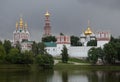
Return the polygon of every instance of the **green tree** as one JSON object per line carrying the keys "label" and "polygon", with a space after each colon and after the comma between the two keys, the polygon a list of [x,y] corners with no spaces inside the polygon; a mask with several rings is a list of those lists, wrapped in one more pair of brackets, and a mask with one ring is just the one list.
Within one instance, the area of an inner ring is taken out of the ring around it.
{"label": "green tree", "polygon": [[6,52],[7,55],[12,47],[11,44],[11,42],[9,40],[5,40],[3,45]]}
{"label": "green tree", "polygon": [[63,46],[63,50],[60,51],[62,51],[61,55],[62,57],[62,61],[63,63],[67,63],[69,58],[68,55],[68,51],[65,45]]}
{"label": "green tree", "polygon": [[4,48],[1,44],[0,47],[0,63],[3,63],[5,59],[6,53]]}
{"label": "green tree", "polygon": [[38,55],[38,44],[34,41],[32,45],[32,51],[34,55],[34,56]]}
{"label": "green tree", "polygon": [[93,48],[89,49],[88,54],[88,58],[91,63],[96,64],[96,63],[99,57],[103,62],[104,60],[104,52],[99,46],[98,48],[92,47]]}
{"label": "green tree", "polygon": [[70,37],[71,41],[71,45],[74,46],[82,46],[82,44],[83,43],[79,42],[79,37],[75,36],[72,36]]}
{"label": "green tree", "polygon": [[14,64],[18,62],[20,59],[20,54],[18,49],[16,48],[12,48],[9,53],[7,57],[6,58],[7,61]]}
{"label": "green tree", "polygon": [[55,36],[45,36],[47,37],[42,37],[42,42],[56,42],[57,40]]}
{"label": "green tree", "polygon": [[87,46],[97,46],[97,40],[90,40],[89,42],[88,40]]}
{"label": "green tree", "polygon": [[1,40],[0,41],[0,45],[2,45],[3,44]]}
{"label": "green tree", "polygon": [[47,53],[45,47],[46,47],[44,43],[43,42],[39,42],[38,45],[38,53],[42,55]]}
{"label": "green tree", "polygon": [[59,34],[62,36],[64,36],[64,34],[62,33]]}
{"label": "green tree", "polygon": [[37,54],[36,61],[41,68],[48,69],[53,68],[54,64],[54,60],[52,56],[48,54],[44,54],[44,55],[39,54],[38,56]]}
{"label": "green tree", "polygon": [[98,59],[98,54],[97,49],[93,47],[94,48],[91,48],[88,52],[88,58],[91,63],[96,64],[96,63]]}
{"label": "green tree", "polygon": [[34,59],[33,57],[33,53],[30,51],[24,51],[26,52],[22,52],[21,57],[22,55],[21,59],[22,57],[21,62],[23,64],[32,64]]}
{"label": "green tree", "polygon": [[19,41],[18,40],[15,47],[19,50],[19,53],[21,53],[21,45]]}
{"label": "green tree", "polygon": [[105,59],[107,63],[111,64],[115,63],[115,60],[117,52],[115,48],[115,44],[113,43],[107,43],[109,44],[105,44],[103,49],[105,53]]}

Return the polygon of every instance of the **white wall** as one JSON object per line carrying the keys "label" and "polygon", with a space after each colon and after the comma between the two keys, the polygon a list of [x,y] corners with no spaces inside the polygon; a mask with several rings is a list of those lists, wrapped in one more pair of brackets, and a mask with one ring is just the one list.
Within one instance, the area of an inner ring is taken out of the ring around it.
{"label": "white wall", "polygon": [[105,46],[103,45],[109,42],[110,41],[97,41],[97,47],[99,47],[103,48]]}
{"label": "white wall", "polygon": [[68,53],[70,57],[79,57],[83,58],[84,57],[88,57],[88,50],[92,47],[87,47],[84,46],[80,47],[71,47],[68,49]]}

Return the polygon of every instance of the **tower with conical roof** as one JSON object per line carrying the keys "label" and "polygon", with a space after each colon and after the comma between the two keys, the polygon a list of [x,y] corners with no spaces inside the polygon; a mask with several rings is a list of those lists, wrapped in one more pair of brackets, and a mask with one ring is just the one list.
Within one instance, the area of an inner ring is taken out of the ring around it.
{"label": "tower with conical roof", "polygon": [[51,36],[51,30],[50,21],[49,16],[50,18],[50,13],[47,11],[45,14],[45,21],[44,32],[43,36],[45,37],[46,36]]}

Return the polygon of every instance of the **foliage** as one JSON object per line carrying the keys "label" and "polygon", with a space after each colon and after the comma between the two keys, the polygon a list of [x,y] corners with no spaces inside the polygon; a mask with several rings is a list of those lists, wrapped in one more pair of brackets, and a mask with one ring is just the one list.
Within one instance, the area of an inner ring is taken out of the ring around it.
{"label": "foliage", "polygon": [[115,60],[117,52],[115,48],[115,47],[114,43],[109,43],[104,45],[105,58],[106,62],[110,64],[116,63],[115,62]]}
{"label": "foliage", "polygon": [[2,45],[3,44],[1,40],[0,41],[0,45]]}
{"label": "foliage", "polygon": [[96,63],[99,57],[102,61],[104,57],[104,53],[102,49],[100,48],[93,48],[95,47],[91,48],[88,52],[88,57],[89,61],[93,63],[93,64],[97,64]]}
{"label": "foliage", "polygon": [[59,34],[62,36],[64,36],[64,34],[62,33]]}
{"label": "foliage", "polygon": [[34,59],[33,58],[33,53],[30,51],[26,51],[21,54],[22,58],[21,56],[22,60],[21,63],[26,64],[32,64]]}
{"label": "foliage", "polygon": [[9,40],[5,40],[3,45],[5,49],[6,53],[7,54],[8,54],[12,46],[11,47],[11,42]]}
{"label": "foliage", "polygon": [[69,58],[68,55],[68,51],[65,45],[63,46],[63,50],[60,51],[62,51],[61,56],[62,54],[62,61],[63,63],[67,63]]}
{"label": "foliage", "polygon": [[97,40],[90,40],[89,42],[88,40],[87,46],[97,46]]}
{"label": "foliage", "polygon": [[14,64],[18,62],[19,58],[19,54],[20,56],[19,51],[17,48],[12,48],[9,53],[7,57],[6,58],[7,62],[13,63]]}
{"label": "foliage", "polygon": [[6,61],[12,64],[32,64],[33,62],[33,55],[31,51],[27,51],[20,53],[19,54],[19,50],[16,48],[12,48],[10,51],[10,52],[6,58]]}
{"label": "foliage", "polygon": [[38,63],[40,67],[47,69],[52,68],[53,68],[54,62],[54,60],[52,56],[48,54],[43,54],[45,55],[38,54],[40,55],[37,55],[36,59],[36,63]]}
{"label": "foliage", "polygon": [[38,54],[38,44],[35,42],[33,42],[32,47],[32,51],[35,56]]}
{"label": "foliage", "polygon": [[21,51],[21,46],[19,41],[18,40],[15,47],[19,50],[19,54]]}
{"label": "foliage", "polygon": [[70,39],[71,37],[71,45],[74,46],[82,46],[82,43],[79,42],[79,37],[75,36],[71,36]]}
{"label": "foliage", "polygon": [[38,45],[38,54],[42,54],[40,55],[45,54],[47,53],[45,47],[46,47],[44,43],[43,42],[39,42]]}
{"label": "foliage", "polygon": [[57,40],[55,36],[45,36],[47,37],[42,37],[42,42],[56,42]]}
{"label": "foliage", "polygon": [[1,44],[0,47],[0,63],[4,62],[6,54],[6,52],[3,46]]}
{"label": "foliage", "polygon": [[96,63],[98,59],[97,50],[97,49],[93,47],[94,48],[92,48],[88,51],[88,55],[89,61],[93,63],[94,65]]}

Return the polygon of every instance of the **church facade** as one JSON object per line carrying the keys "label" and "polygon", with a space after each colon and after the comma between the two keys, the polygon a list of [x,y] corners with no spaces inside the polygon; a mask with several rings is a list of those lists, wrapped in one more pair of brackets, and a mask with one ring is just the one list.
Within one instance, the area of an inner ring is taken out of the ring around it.
{"label": "church facade", "polygon": [[29,50],[31,50],[32,46],[32,41],[30,41],[30,34],[28,30],[28,26],[27,23],[24,22],[22,18],[21,16],[19,22],[16,22],[16,29],[13,33],[13,46],[19,45],[22,51]]}

